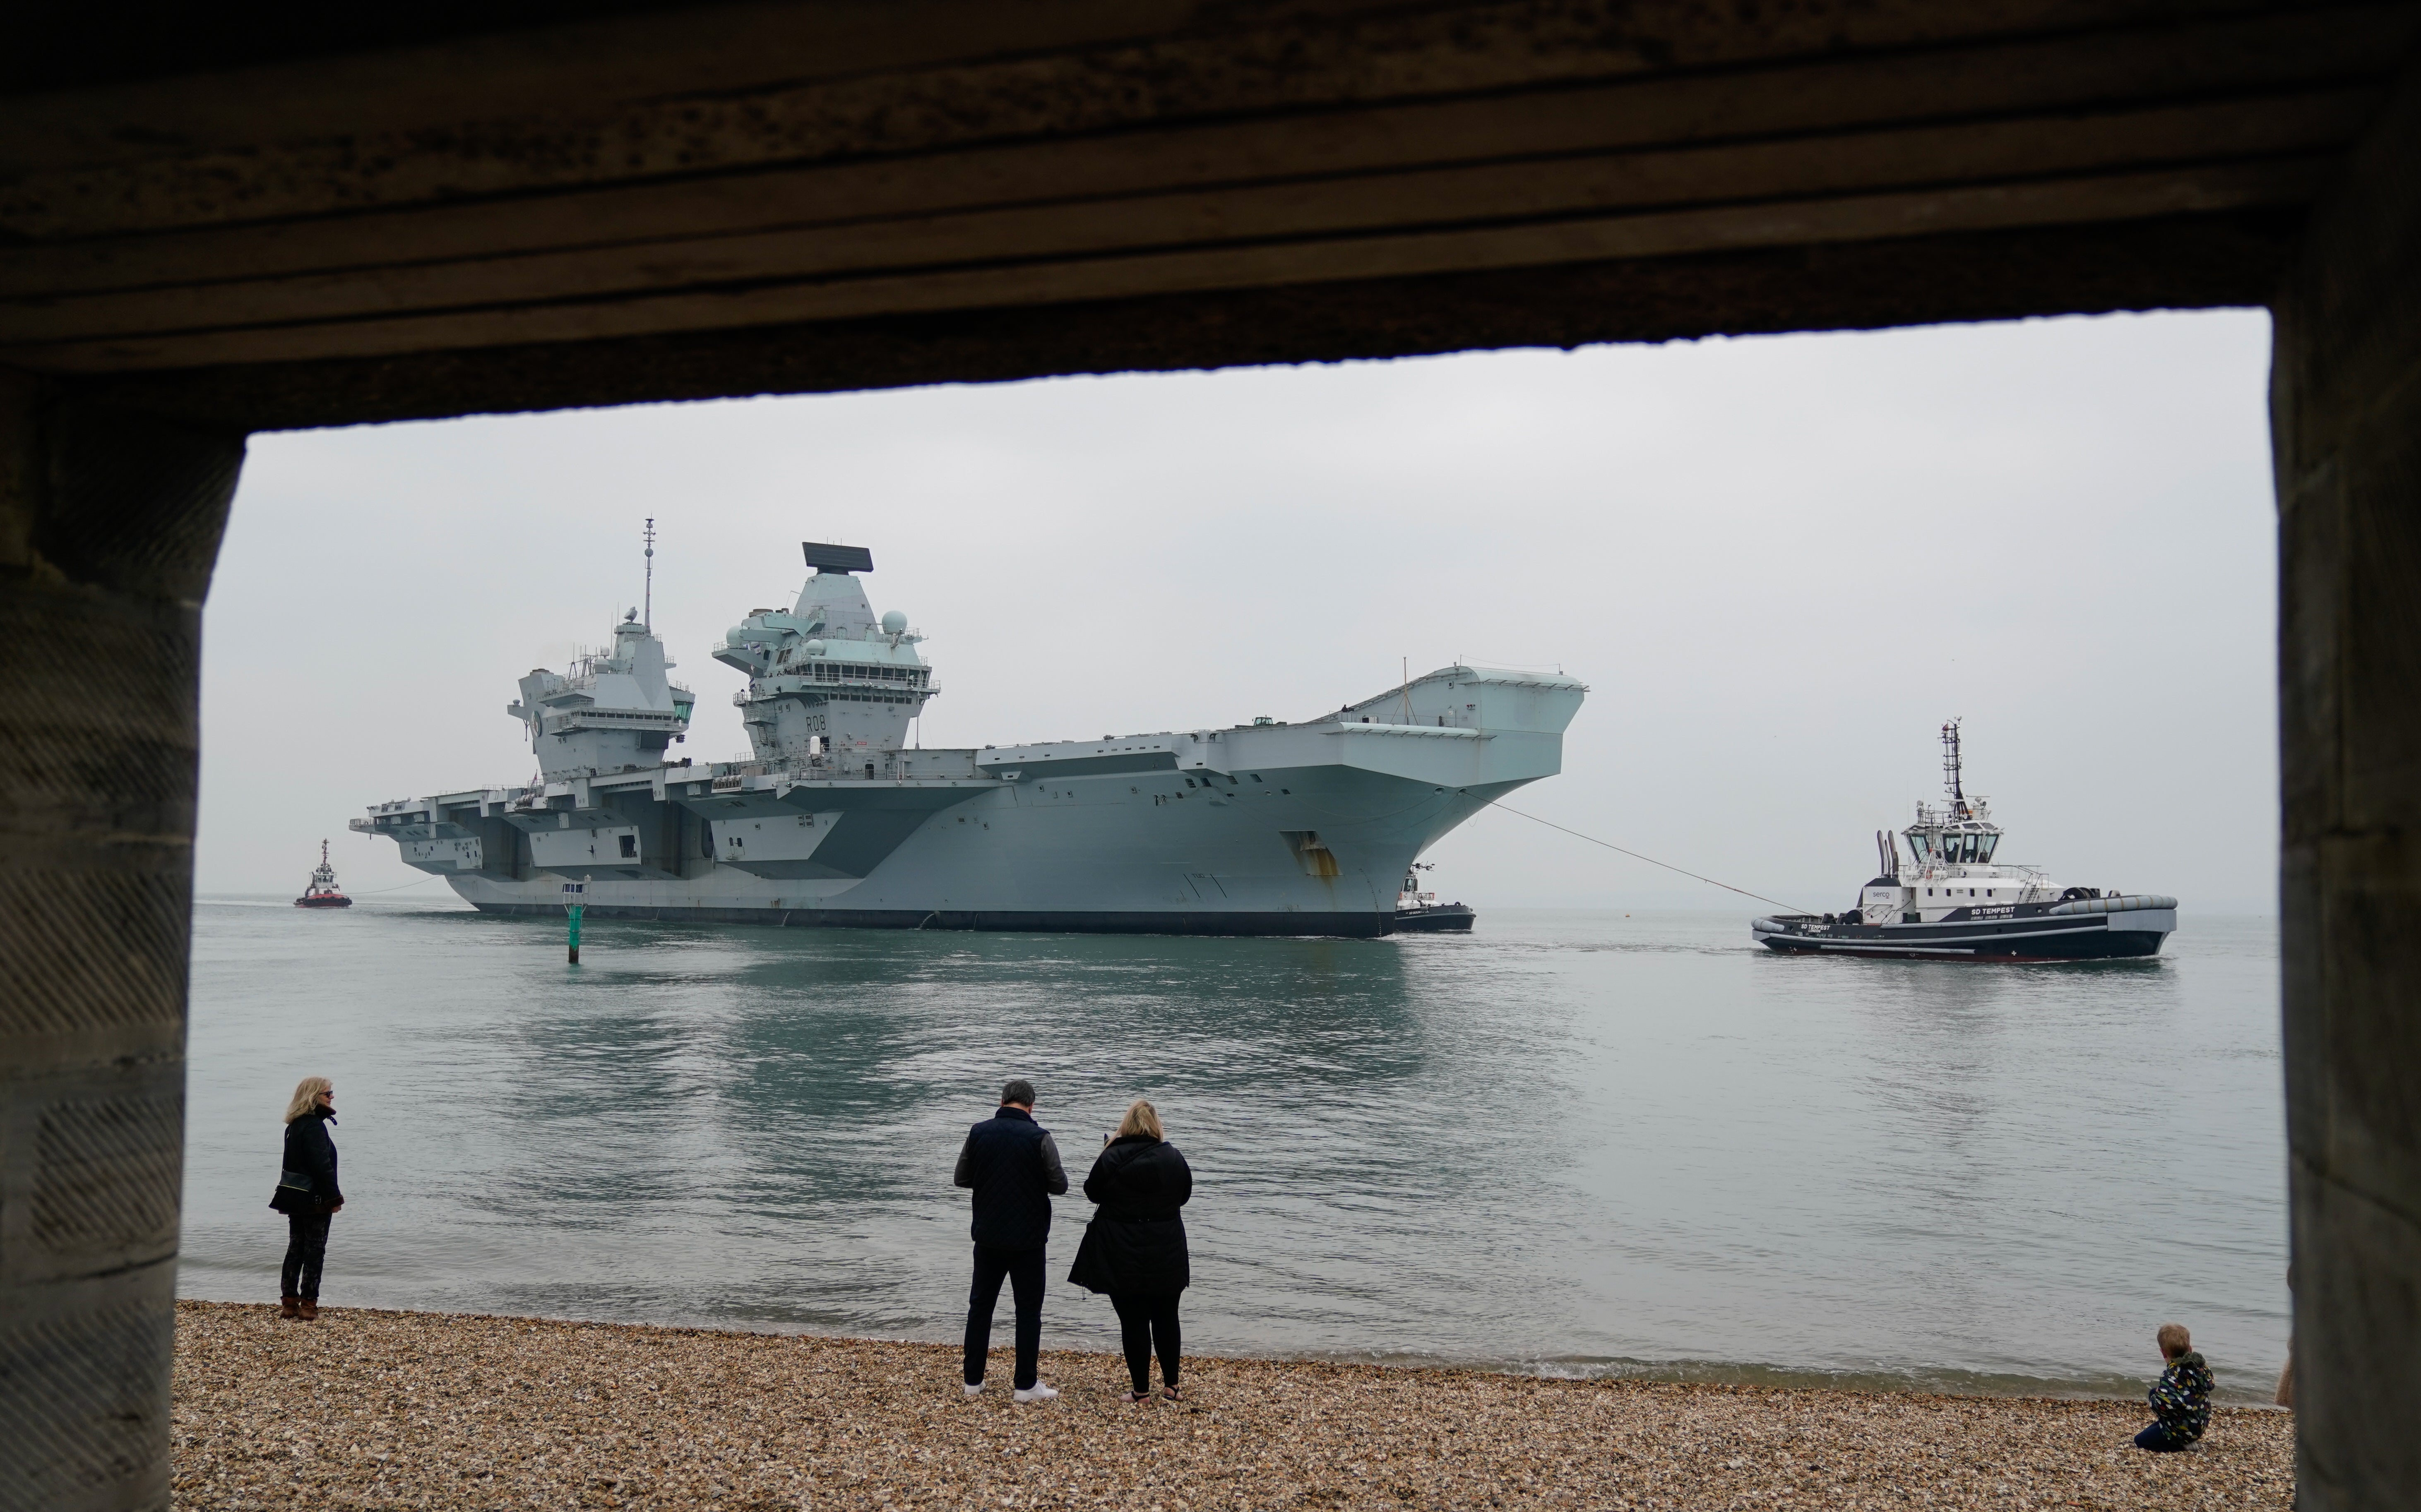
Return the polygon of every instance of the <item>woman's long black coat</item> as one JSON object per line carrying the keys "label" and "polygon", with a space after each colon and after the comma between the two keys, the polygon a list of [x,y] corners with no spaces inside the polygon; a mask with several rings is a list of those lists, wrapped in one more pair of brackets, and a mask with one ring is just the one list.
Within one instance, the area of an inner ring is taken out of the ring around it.
{"label": "woman's long black coat", "polygon": [[1190,1283],[1188,1244],[1179,1208],[1191,1198],[1192,1179],[1189,1166],[1176,1146],[1141,1134],[1121,1137],[1103,1149],[1083,1185],[1086,1196],[1099,1206],[1086,1239],[1086,1247],[1097,1250],[1098,1278],[1107,1284],[1092,1287],[1114,1295],[1167,1296],[1181,1292]]}
{"label": "woman's long black coat", "polygon": [[320,1107],[304,1115],[286,1126],[282,1161],[285,1169],[309,1177],[310,1197],[300,1197],[282,1184],[273,1193],[271,1208],[283,1212],[330,1212],[344,1200],[337,1179],[337,1151],[324,1125],[335,1120],[330,1110]]}

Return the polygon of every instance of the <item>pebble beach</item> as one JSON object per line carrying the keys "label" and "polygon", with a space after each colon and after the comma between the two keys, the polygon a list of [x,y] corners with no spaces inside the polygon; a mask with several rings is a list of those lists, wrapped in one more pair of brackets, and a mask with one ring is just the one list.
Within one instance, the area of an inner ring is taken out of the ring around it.
{"label": "pebble beach", "polygon": [[1278,1508],[1572,1507],[2288,1507],[2292,1418],[2280,1411],[2223,1407],[2195,1451],[2152,1457],[2128,1443],[2146,1415],[2138,1403],[1544,1379],[1481,1372],[1253,1359],[1188,1360],[1184,1402],[1124,1403],[1124,1365],[1107,1354],[1045,1351],[1041,1373],[1064,1394],[1054,1402],[1018,1407],[1008,1399],[1007,1353],[995,1350],[985,1394],[964,1397],[953,1346],[462,1315],[329,1308],[315,1324],[278,1319],[274,1307],[188,1302],[180,1303],[173,1416],[175,1498],[185,1507],[1123,1507],[1144,1512]]}

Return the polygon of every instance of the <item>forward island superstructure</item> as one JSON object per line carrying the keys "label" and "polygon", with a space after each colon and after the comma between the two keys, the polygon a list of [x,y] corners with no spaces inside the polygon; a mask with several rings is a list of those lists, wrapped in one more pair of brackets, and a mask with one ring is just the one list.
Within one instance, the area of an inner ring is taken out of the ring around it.
{"label": "forward island superstructure", "polygon": [[1370,936],[1395,932],[1400,881],[1423,851],[1492,799],[1559,771],[1562,739],[1587,689],[1564,675],[1450,665],[1316,718],[968,749],[923,749],[911,742],[912,722],[939,690],[905,615],[873,613],[859,577],[873,566],[866,549],[807,542],[808,580],[789,610],[754,609],[711,653],[748,680],[736,695],[752,758],[703,766],[668,756],[686,735],[694,704],[644,616],[617,625],[613,645],[562,672],[533,670],[508,711],[527,727],[539,771],[528,786],[464,790],[377,804],[351,828],[396,839],[407,864],[443,877],[475,907],[497,912],[555,912],[565,881],[583,882],[589,915],[820,926]]}

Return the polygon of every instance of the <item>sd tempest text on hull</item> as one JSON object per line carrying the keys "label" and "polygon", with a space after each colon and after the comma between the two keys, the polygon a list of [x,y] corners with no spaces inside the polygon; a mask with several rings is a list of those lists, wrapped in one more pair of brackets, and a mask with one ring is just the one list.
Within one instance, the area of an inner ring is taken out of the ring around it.
{"label": "sd tempest text on hull", "polygon": [[1940,809],[1919,802],[1916,822],[1903,833],[1913,863],[1905,873],[1890,832],[1876,834],[1882,872],[1865,885],[1858,908],[1835,915],[1777,915],[1753,921],[1752,937],[1773,951],[1940,959],[2070,960],[2152,957],[2176,927],[2178,899],[2163,895],[2104,894],[2097,889],[2059,885],[2038,868],[1994,862],[2003,831],[1991,821],[1988,803],[1963,794],[1959,722],[1943,726],[1947,804]]}
{"label": "sd tempest text on hull", "polygon": [[508,712],[525,724],[540,770],[529,786],[461,790],[378,804],[351,827],[398,840],[407,864],[441,876],[481,911],[554,912],[565,881],[584,881],[586,915],[816,926],[1363,936],[1469,926],[1469,910],[1400,908],[1398,884],[1424,850],[1494,798],[1559,771],[1562,739],[1587,689],[1568,676],[1452,665],[1316,718],[971,749],[912,747],[909,723],[938,692],[904,614],[874,615],[857,576],[873,569],[866,549],[807,543],[811,575],[790,609],[754,609],[711,653],[747,679],[735,694],[754,757],[702,767],[666,757],[688,729],[695,695],[668,679],[664,648],[639,610],[616,628],[613,645],[558,672],[531,671]]}

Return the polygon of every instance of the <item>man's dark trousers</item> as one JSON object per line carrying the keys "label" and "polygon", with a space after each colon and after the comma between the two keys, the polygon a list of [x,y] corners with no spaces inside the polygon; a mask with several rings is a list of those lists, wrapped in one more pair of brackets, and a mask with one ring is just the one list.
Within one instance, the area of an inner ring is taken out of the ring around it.
{"label": "man's dark trousers", "polygon": [[964,1342],[964,1380],[973,1386],[984,1380],[988,1348],[996,1303],[1005,1276],[1011,1285],[1015,1315],[1015,1362],[1013,1384],[1018,1391],[1031,1388],[1038,1380],[1040,1323],[1045,1284],[1043,1248],[1010,1250],[977,1244],[974,1246],[974,1274]]}

